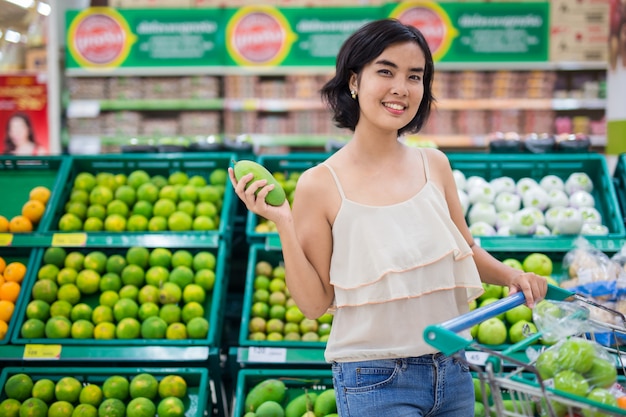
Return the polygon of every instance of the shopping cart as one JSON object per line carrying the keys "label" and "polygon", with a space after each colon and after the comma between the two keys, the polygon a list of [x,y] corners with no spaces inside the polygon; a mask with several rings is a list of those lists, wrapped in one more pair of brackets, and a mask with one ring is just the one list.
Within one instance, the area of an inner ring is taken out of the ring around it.
{"label": "shopping cart", "polygon": [[[538,416],[561,417],[583,417],[626,416],[626,410],[604,404],[552,388],[549,382],[543,380],[532,360],[525,362],[514,353],[524,352],[544,335],[542,329],[529,335],[525,339],[502,350],[495,350],[480,344],[476,340],[464,338],[459,333],[490,318],[503,313],[510,309],[525,303],[524,293],[519,292],[441,324],[428,326],[424,331],[425,341],[445,354],[454,356],[466,363],[479,379],[486,416],[509,417],[534,417]],[[616,316],[618,324],[612,324],[594,320],[589,317],[589,310],[584,308],[574,309],[571,320],[585,320],[589,325],[583,333],[570,335],[594,340],[597,331],[604,337],[608,334],[615,343],[602,347],[614,357],[618,368],[618,378],[626,377],[623,357],[626,353],[620,350],[620,341],[626,340],[626,317],[622,314],[577,294],[549,284],[546,296],[547,300],[582,304],[607,311]]]}

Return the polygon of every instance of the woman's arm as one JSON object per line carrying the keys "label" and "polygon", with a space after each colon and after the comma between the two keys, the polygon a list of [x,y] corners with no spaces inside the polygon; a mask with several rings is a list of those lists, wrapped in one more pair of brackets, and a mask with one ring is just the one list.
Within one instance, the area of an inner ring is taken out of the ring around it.
{"label": "woman's arm", "polygon": [[511,294],[522,290],[526,298],[527,305],[531,307],[545,296],[547,289],[547,279],[532,273],[527,273],[516,269],[504,264],[476,244],[465,219],[450,164],[445,154],[439,151],[435,151],[428,154],[434,156],[429,160],[434,160],[432,165],[436,167],[437,176],[442,182],[451,218],[462,234],[472,249],[474,255],[474,259],[482,281],[486,283],[508,286]]}
{"label": "woman's arm", "polygon": [[[287,201],[280,207],[271,206],[265,203],[265,197],[272,188],[263,180],[252,183],[246,191],[245,186],[252,178],[251,173],[237,181],[231,168],[229,168],[230,177],[236,193],[245,204],[247,209],[275,223],[280,238],[286,273],[286,282],[291,296],[305,316],[309,318],[316,318],[325,313],[333,301],[334,293],[329,278],[330,258],[332,251],[332,236],[329,222],[326,217],[325,198],[320,198],[323,187],[319,183],[321,173],[313,168],[300,176],[294,198],[292,211]],[[259,188],[259,194],[254,195]]]}

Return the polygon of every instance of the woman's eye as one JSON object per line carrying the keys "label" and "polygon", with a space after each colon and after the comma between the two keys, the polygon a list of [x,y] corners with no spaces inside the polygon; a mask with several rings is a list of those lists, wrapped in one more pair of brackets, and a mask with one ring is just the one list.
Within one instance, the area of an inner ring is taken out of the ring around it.
{"label": "woman's eye", "polygon": [[391,75],[391,71],[390,71],[386,69],[381,69],[380,71],[379,69],[379,74],[387,75]]}
{"label": "woman's eye", "polygon": [[410,76],[410,79],[416,81],[421,81],[421,77],[417,75],[412,75],[414,76]]}

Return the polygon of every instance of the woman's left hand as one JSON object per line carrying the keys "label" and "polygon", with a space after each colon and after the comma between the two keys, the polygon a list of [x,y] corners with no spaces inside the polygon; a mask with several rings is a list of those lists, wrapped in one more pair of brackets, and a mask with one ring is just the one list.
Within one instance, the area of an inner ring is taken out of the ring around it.
{"label": "woman's left hand", "polygon": [[521,291],[524,293],[526,301],[526,305],[531,308],[545,297],[547,290],[547,281],[545,277],[529,272],[520,272],[512,278],[509,288],[509,295]]}

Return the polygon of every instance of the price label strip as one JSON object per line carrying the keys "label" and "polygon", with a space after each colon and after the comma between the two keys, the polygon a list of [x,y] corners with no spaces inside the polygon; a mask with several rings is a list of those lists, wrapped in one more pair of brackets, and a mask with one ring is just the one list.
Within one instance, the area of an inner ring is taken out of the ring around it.
{"label": "price label strip", "polygon": [[62,345],[33,344],[26,344],[24,350],[23,359],[28,360],[48,360],[52,359],[56,360],[60,359],[62,347]]}
{"label": "price label strip", "polygon": [[51,246],[84,246],[87,241],[87,233],[55,233],[52,237]]}
{"label": "price label strip", "polygon": [[277,348],[255,347],[251,347],[248,352],[248,361],[252,362],[271,363],[285,363],[287,355],[287,348]]}
{"label": "price label strip", "polygon": [[9,233],[0,233],[0,246],[9,246],[12,244],[13,234]]}
{"label": "price label strip", "polygon": [[481,366],[485,365],[489,355],[487,352],[465,351],[466,359],[469,363],[479,366]]}

